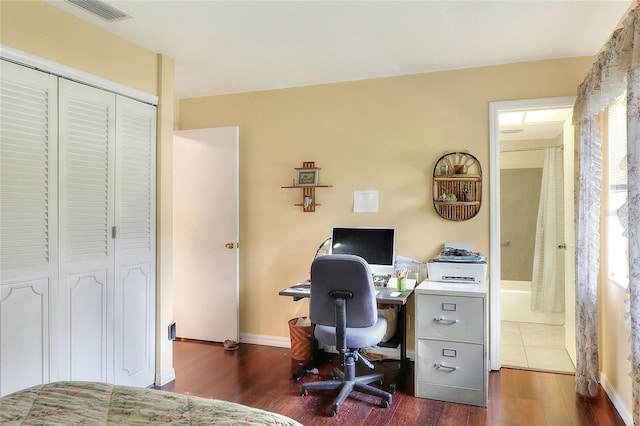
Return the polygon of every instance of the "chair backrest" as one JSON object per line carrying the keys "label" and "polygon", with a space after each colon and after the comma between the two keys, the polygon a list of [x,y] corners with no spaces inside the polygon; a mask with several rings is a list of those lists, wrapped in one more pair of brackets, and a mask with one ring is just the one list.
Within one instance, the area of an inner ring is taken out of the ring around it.
{"label": "chair backrest", "polygon": [[314,260],[311,267],[310,318],[312,323],[322,325],[336,327],[336,299],[330,295],[335,291],[348,291],[354,296],[346,301],[347,311],[346,326],[352,328],[372,327],[376,322],[378,317],[374,284],[368,264],[363,258],[354,255],[337,254],[323,256]]}

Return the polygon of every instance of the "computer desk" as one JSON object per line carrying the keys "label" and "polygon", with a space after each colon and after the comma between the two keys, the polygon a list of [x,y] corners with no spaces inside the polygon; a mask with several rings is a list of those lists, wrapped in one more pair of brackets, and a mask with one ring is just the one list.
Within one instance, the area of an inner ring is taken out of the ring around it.
{"label": "computer desk", "polygon": [[[406,354],[407,333],[406,322],[406,304],[409,297],[413,292],[413,289],[402,291],[388,287],[380,287],[376,286],[376,299],[378,304],[400,305],[399,316],[397,324],[396,333],[388,342],[380,343],[379,346],[386,347],[396,347],[400,344],[400,366],[398,377],[402,379],[409,367],[409,363]],[[297,381],[316,365],[322,357],[317,340],[313,336],[312,330],[312,349],[311,358],[300,367],[293,375],[293,379]],[[292,297],[294,301],[298,301],[304,298],[310,297],[310,284],[307,282],[294,285],[281,290],[278,294],[282,296]],[[391,385],[391,390],[395,391],[395,383]],[[392,293],[400,293],[392,297]]]}

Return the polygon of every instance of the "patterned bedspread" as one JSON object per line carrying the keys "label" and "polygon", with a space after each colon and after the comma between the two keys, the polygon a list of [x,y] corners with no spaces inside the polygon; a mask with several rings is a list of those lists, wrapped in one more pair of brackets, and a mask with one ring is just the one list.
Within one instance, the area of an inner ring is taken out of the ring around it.
{"label": "patterned bedspread", "polygon": [[152,424],[193,425],[217,424],[222,425],[301,425],[297,422],[284,416],[234,403],[185,395],[150,389],[127,387],[102,383],[82,382],[58,382],[32,387],[0,398],[0,424],[30,424],[123,425],[148,425]]}

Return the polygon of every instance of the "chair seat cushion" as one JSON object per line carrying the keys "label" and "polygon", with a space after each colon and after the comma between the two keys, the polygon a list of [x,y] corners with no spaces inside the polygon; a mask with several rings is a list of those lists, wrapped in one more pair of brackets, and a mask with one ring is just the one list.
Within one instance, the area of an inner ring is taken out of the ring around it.
{"label": "chair seat cushion", "polygon": [[[383,317],[378,317],[377,322],[372,327],[358,328],[346,328],[346,345],[348,349],[365,348],[375,346],[381,341],[385,334],[387,327],[387,320]],[[336,334],[335,327],[316,325],[314,335],[318,341],[328,345],[336,345]]]}

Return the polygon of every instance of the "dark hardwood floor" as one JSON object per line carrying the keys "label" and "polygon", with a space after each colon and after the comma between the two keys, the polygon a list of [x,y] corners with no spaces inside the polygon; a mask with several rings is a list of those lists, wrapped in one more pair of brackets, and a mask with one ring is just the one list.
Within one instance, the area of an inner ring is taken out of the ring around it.
{"label": "dark hardwood floor", "polygon": [[[309,375],[298,382],[292,380],[292,374],[301,363],[290,359],[290,349],[256,345],[242,344],[237,351],[225,351],[220,343],[178,340],[174,342],[174,364],[177,380],[162,387],[163,390],[230,401],[279,413],[292,418],[307,426],[322,425],[526,425],[625,425],[602,388],[596,398],[583,398],[574,393],[574,376],[510,369],[490,373],[488,407],[484,408],[413,397],[413,376],[411,371],[407,379],[399,385],[390,408],[378,407],[379,399],[359,393],[351,394],[335,417],[327,417],[324,411],[332,402],[336,391],[313,391],[303,398],[298,392],[303,381],[327,379],[332,367],[330,362],[320,367],[320,375]],[[376,367],[377,371],[385,372],[386,384],[394,380],[397,362],[390,361]]]}

